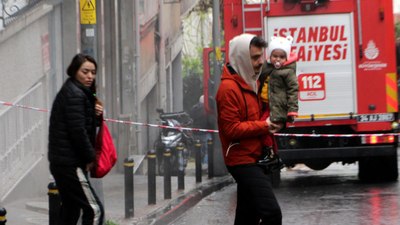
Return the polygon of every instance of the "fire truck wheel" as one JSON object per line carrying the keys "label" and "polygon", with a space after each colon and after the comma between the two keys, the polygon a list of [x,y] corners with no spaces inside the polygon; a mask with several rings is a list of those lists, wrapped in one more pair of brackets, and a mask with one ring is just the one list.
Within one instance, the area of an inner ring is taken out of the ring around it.
{"label": "fire truck wheel", "polygon": [[358,176],[361,181],[371,182],[384,181],[396,181],[398,177],[398,170],[397,155],[392,156],[388,156],[372,157],[363,158],[359,160],[359,171]]}
{"label": "fire truck wheel", "polygon": [[305,162],[305,164],[306,166],[314,170],[323,170],[328,167],[331,163],[331,161],[327,161],[319,160],[321,161],[317,161]]}

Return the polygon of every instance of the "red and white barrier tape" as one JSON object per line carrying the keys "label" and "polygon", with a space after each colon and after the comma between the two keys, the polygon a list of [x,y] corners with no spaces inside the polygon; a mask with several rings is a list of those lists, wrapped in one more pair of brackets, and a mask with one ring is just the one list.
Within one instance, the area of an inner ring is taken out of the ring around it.
{"label": "red and white barrier tape", "polygon": [[[158,128],[169,129],[186,130],[204,132],[218,133],[218,130],[205,129],[195,128],[184,127],[180,127],[174,126],[176,127],[162,125],[145,123],[136,122],[120,120],[104,118],[105,121],[113,122],[118,123],[124,124],[135,125],[151,127],[156,127]],[[0,100],[0,105],[1,105],[20,108],[33,110],[43,112],[49,112],[49,110],[40,108],[27,106],[6,102]]]}
{"label": "red and white barrier tape", "polygon": [[204,132],[209,132],[218,133],[218,130],[202,129],[198,128],[180,127],[175,127],[163,125],[152,124],[136,122],[119,120],[105,118],[104,120],[106,121],[118,123],[128,124],[133,125],[137,125],[150,127],[154,127],[166,129],[170,129],[185,130],[195,131]]}
{"label": "red and white barrier tape", "polygon": [[381,137],[388,136],[399,135],[399,133],[391,133],[373,134],[296,134],[280,133],[276,133],[273,135],[278,136],[285,136],[304,137],[362,137],[377,136]]}
{"label": "red and white barrier tape", "polygon": [[0,100],[0,104],[5,106],[16,107],[25,109],[29,109],[37,111],[45,112],[49,112],[48,111],[47,109],[43,109],[39,108],[26,106],[22,105],[14,104],[15,103],[5,102]]}
{"label": "red and white barrier tape", "polygon": [[[204,129],[197,128],[181,127],[176,127],[154,124],[144,123],[128,121],[112,119],[105,118],[104,120],[110,122],[132,125],[134,125],[152,127],[167,129],[170,129],[185,130],[203,132],[218,133],[218,130]],[[282,136],[305,137],[357,137],[380,136],[386,136],[399,135],[399,133],[395,133],[373,134],[298,134],[280,133],[276,133],[273,135],[278,136]],[[21,105],[8,102],[5,102],[0,100],[0,105],[2,105],[12,107],[16,107],[20,108],[33,110],[43,112],[49,112],[49,110],[40,108]]]}

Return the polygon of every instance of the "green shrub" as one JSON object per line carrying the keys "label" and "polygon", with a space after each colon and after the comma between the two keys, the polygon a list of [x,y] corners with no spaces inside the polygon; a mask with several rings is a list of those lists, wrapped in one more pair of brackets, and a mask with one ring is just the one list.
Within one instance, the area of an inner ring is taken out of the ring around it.
{"label": "green shrub", "polygon": [[107,220],[105,224],[106,225],[119,225],[119,224],[111,220]]}

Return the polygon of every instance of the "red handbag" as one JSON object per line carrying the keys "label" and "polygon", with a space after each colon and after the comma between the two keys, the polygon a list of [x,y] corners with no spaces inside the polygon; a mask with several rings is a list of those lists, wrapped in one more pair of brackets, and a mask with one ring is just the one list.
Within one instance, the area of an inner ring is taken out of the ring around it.
{"label": "red handbag", "polygon": [[98,133],[96,140],[96,144],[95,148],[96,152],[96,162],[90,173],[92,178],[102,178],[112,169],[115,164],[117,160],[117,153],[113,141],[112,137],[106,124],[104,120],[103,120]]}

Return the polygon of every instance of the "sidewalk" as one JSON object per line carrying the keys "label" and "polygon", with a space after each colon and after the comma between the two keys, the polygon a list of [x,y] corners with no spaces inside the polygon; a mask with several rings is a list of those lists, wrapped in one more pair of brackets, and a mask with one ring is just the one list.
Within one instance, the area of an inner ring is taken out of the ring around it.
{"label": "sidewalk", "polygon": [[[172,176],[171,183],[172,198],[164,200],[164,184],[162,176],[157,176],[156,181],[156,204],[148,205],[148,188],[147,175],[134,175],[134,217],[125,219],[124,177],[124,174],[112,173],[102,179],[106,219],[116,225],[128,225],[167,224],[172,221],[203,198],[213,192],[233,183],[233,179],[229,175],[208,179],[207,174],[202,175],[202,182],[196,184],[194,169],[194,165],[193,168],[189,167],[186,171],[185,182],[185,189],[177,191],[177,176]],[[48,195],[33,199],[28,199],[12,203],[4,206],[7,211],[7,225],[43,225],[48,224]]]}

